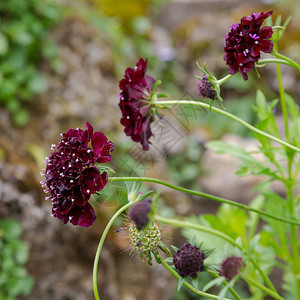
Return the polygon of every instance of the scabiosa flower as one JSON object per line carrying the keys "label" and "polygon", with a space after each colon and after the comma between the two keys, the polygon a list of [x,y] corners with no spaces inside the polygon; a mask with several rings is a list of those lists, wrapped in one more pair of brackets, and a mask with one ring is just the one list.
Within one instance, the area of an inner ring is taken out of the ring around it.
{"label": "scabiosa flower", "polygon": [[247,73],[251,71],[254,67],[255,62],[259,61],[261,51],[268,53],[272,52],[273,48],[273,43],[270,39],[272,36],[273,32],[272,28],[268,26],[261,28],[263,21],[272,14],[272,10],[266,13],[260,12],[242,18],[240,24],[235,23],[231,26],[231,30],[225,37],[226,39],[224,47],[225,54],[224,55],[224,59],[228,67],[228,73],[232,75],[240,71],[245,81],[248,79]]}
{"label": "scabiosa flower", "polygon": [[221,265],[220,275],[225,277],[227,281],[229,281],[238,274],[242,266],[242,257],[232,256],[227,258],[226,258]]}
{"label": "scabiosa flower", "polygon": [[173,262],[177,271],[178,271],[179,275],[184,278],[188,276],[190,276],[193,278],[197,277],[197,272],[202,271],[206,270],[205,269],[204,265],[205,253],[195,246],[193,246],[189,243],[185,243],[175,254],[173,258]]}
{"label": "scabiosa flower", "polygon": [[216,90],[213,89],[212,86],[211,82],[208,80],[208,76],[207,75],[203,75],[198,85],[198,88],[199,94],[206,98],[209,98],[214,100],[217,94]]}
{"label": "scabiosa flower", "polygon": [[129,216],[135,224],[138,230],[141,230],[144,226],[148,224],[149,220],[149,218],[148,213],[149,213],[151,209],[151,205],[152,201],[151,199],[145,199],[140,202],[139,202],[132,206],[129,212]]}
{"label": "scabiosa flower", "polygon": [[[88,123],[86,123],[87,130],[75,129],[70,129],[65,133],[61,134],[62,139],[57,146],[53,145],[51,148],[53,151],[49,158],[46,158],[46,168],[42,174],[45,175],[45,181],[40,183],[45,187],[45,192],[51,194],[45,199],[51,199],[53,207],[52,210],[52,215],[61,220],[66,224],[69,220],[74,225],[86,227],[90,226],[94,223],[96,216],[94,209],[88,202],[92,194],[103,189],[107,182],[107,173],[99,171],[95,166],[96,163],[105,163],[111,160],[109,152],[114,150],[114,144],[107,140],[106,136],[100,132],[93,132],[93,127]],[[88,146],[91,141],[91,147]]]}
{"label": "scabiosa flower", "polygon": [[147,58],[145,61],[141,58],[138,62],[135,68],[128,68],[126,69],[124,78],[119,83],[120,91],[120,99],[119,106],[122,113],[121,124],[125,127],[124,131],[126,135],[131,137],[134,142],[140,142],[144,150],[149,150],[149,140],[153,134],[151,130],[150,126],[154,119],[153,113],[151,111],[151,101],[152,89],[155,82],[154,78],[146,74],[147,64]]}

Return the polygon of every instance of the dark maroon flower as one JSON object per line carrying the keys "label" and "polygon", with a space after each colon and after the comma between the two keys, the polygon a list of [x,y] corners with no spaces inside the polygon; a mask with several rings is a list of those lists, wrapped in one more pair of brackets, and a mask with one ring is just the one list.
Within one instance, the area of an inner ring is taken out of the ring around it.
{"label": "dark maroon flower", "polygon": [[220,275],[225,277],[227,281],[229,281],[238,274],[242,266],[242,257],[232,256],[227,258],[226,258],[221,265]]}
{"label": "dark maroon flower", "polygon": [[151,99],[152,89],[155,82],[155,79],[146,74],[147,64],[147,58],[145,61],[141,58],[138,62],[135,68],[128,68],[126,69],[124,78],[119,82],[120,92],[120,101],[119,106],[122,113],[121,124],[125,127],[124,131],[126,135],[131,137],[134,142],[139,142],[142,144],[143,150],[149,150],[149,140],[153,134],[150,127],[151,123],[154,121],[154,117],[151,111]]}
{"label": "dark maroon flower", "polygon": [[216,96],[216,90],[212,89],[212,85],[210,81],[209,82],[208,77],[207,75],[203,75],[198,85],[198,88],[199,94],[206,98],[209,98],[214,100]]}
{"label": "dark maroon flower", "polygon": [[197,272],[202,271],[206,270],[205,269],[204,265],[205,253],[195,246],[193,246],[189,243],[185,243],[175,254],[173,258],[173,262],[177,271],[178,271],[179,275],[184,278],[190,275],[193,279],[197,276]]}
{"label": "dark maroon flower", "polygon": [[255,62],[259,61],[261,51],[268,53],[272,52],[273,48],[273,43],[270,39],[272,36],[273,32],[272,28],[268,26],[261,28],[263,21],[272,14],[272,10],[266,13],[260,12],[242,18],[240,24],[235,23],[231,26],[231,30],[225,37],[226,39],[224,47],[225,54],[224,55],[224,59],[228,67],[228,73],[232,75],[240,71],[245,81],[248,79],[247,73],[251,71],[254,67]]}
{"label": "dark maroon flower", "polygon": [[[92,194],[103,189],[107,182],[107,173],[99,171],[95,166],[96,163],[104,163],[110,161],[111,158],[109,152],[114,150],[114,144],[108,140],[103,133],[99,132],[93,133],[93,127],[88,123],[86,123],[87,130],[75,129],[69,129],[66,133],[62,134],[62,139],[57,146],[52,145],[51,149],[54,150],[49,158],[46,158],[46,168],[44,173],[46,180],[42,184],[45,188],[45,192],[51,194],[46,198],[52,200],[52,215],[61,220],[66,224],[69,220],[74,225],[86,227],[91,226],[97,217],[94,210],[88,202]],[[92,147],[88,146],[90,141]]]}
{"label": "dark maroon flower", "polygon": [[151,210],[151,206],[152,200],[150,199],[145,199],[133,205],[129,212],[129,215],[130,217],[134,222],[138,230],[141,230],[144,226],[148,224],[149,220],[148,214]]}

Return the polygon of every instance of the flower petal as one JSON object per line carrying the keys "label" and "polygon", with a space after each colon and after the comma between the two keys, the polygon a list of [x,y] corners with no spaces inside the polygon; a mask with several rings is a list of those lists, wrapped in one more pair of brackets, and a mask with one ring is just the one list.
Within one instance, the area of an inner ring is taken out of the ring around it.
{"label": "flower petal", "polygon": [[96,214],[92,206],[88,203],[83,207],[74,207],[70,213],[70,222],[74,225],[78,225],[82,227],[87,227],[92,226],[96,219]]}
{"label": "flower petal", "polygon": [[261,43],[261,48],[263,52],[268,53],[272,52],[273,51],[273,47],[274,45],[272,41],[270,40],[263,40]]}

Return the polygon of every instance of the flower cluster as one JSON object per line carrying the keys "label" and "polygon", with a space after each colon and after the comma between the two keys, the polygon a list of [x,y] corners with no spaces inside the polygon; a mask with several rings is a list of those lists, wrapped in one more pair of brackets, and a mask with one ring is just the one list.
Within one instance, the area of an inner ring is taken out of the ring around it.
{"label": "flower cluster", "polygon": [[251,71],[254,67],[255,62],[258,62],[260,58],[260,52],[270,53],[273,49],[273,43],[270,39],[272,36],[273,32],[272,28],[268,26],[261,28],[263,21],[272,14],[272,10],[266,13],[260,12],[242,18],[240,24],[235,23],[231,26],[231,30],[225,37],[226,39],[224,47],[225,54],[224,55],[224,59],[228,67],[228,73],[232,75],[240,71],[245,81],[248,79],[247,73]]}
{"label": "flower cluster", "polygon": [[232,256],[227,258],[226,258],[221,265],[220,275],[225,277],[227,281],[229,281],[239,273],[239,271],[242,267],[242,257]]}
{"label": "flower cluster", "polygon": [[[105,135],[100,132],[93,132],[93,127],[88,123],[86,123],[87,130],[75,129],[70,129],[65,133],[62,134],[62,139],[57,146],[52,145],[53,152],[50,157],[46,159],[46,168],[44,173],[46,181],[42,182],[46,192],[50,194],[47,198],[52,200],[52,210],[53,216],[61,220],[66,224],[69,220],[74,225],[86,227],[91,226],[97,217],[94,210],[88,202],[92,194],[103,189],[108,180],[106,171],[101,173],[95,166],[96,163],[105,163],[111,160],[109,152],[114,150],[114,144],[108,141]],[[88,147],[90,142],[92,147]]]}
{"label": "flower cluster", "polygon": [[145,61],[141,58],[138,62],[135,68],[128,68],[126,69],[124,78],[119,83],[120,91],[120,99],[119,106],[122,113],[121,124],[125,127],[124,131],[126,135],[131,137],[134,142],[140,142],[144,150],[149,150],[149,140],[153,134],[150,127],[151,123],[155,120],[151,112],[151,104],[150,102],[152,93],[152,89],[155,82],[154,78],[146,74],[147,64],[147,58]]}
{"label": "flower cluster", "polygon": [[149,213],[151,209],[151,205],[152,201],[151,199],[145,199],[133,205],[129,212],[129,216],[135,224],[138,230],[141,230],[144,226],[148,224],[149,220],[149,218],[148,213]]}
{"label": "flower cluster", "polygon": [[203,75],[198,85],[198,88],[199,94],[206,98],[209,98],[214,100],[216,96],[217,95],[216,90],[213,89],[212,86],[211,82],[208,80],[208,76],[207,75]]}
{"label": "flower cluster", "polygon": [[175,254],[173,258],[173,262],[180,276],[184,278],[190,275],[193,279],[197,276],[197,272],[206,270],[205,269],[204,264],[204,259],[206,258],[205,253],[195,246],[193,246],[189,243],[185,243]]}

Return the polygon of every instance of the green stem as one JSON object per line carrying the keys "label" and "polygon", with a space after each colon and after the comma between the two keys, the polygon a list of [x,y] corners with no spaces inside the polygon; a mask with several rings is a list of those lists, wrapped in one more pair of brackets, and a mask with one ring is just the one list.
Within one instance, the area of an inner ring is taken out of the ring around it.
{"label": "green stem", "polygon": [[263,285],[259,283],[251,278],[245,275],[241,274],[241,277],[249,284],[254,286],[258,288],[275,299],[281,300],[285,300],[281,296],[269,289]]}
{"label": "green stem", "polygon": [[172,189],[176,190],[193,195],[206,198],[223,203],[238,207],[243,210],[248,211],[254,212],[264,216],[270,218],[286,223],[293,224],[300,226],[300,222],[280,217],[281,216],[275,216],[271,214],[265,212],[248,206],[244,204],[235,202],[227,199],[215,196],[209,194],[188,189],[180,187],[163,181],[158,179],[143,177],[110,177],[109,180],[110,182],[117,181],[136,181],[151,182],[163,185]]}
{"label": "green stem", "polygon": [[[298,300],[300,300],[300,260],[298,242],[298,238],[297,227],[291,223],[290,231],[291,237],[291,246],[293,257],[293,264],[292,268],[296,279],[297,289],[297,294]],[[292,168],[294,157],[295,156],[290,154],[288,149],[286,149],[286,153],[288,160],[288,178],[286,182],[287,199],[289,204],[290,215],[293,219],[295,216],[295,210],[294,186],[294,179],[292,173]],[[285,92],[282,80],[282,75],[280,66],[277,62],[276,66],[276,70],[278,81],[280,101],[281,102],[282,114],[284,118],[286,140],[289,141],[289,135],[288,114],[286,101],[285,96]],[[300,70],[300,66],[290,59],[278,53],[278,46],[275,42],[274,47],[274,55],[277,57],[282,56],[279,58],[282,58],[299,66],[298,70]]]}
{"label": "green stem", "polygon": [[261,66],[266,64],[269,63],[275,63],[284,64],[289,66],[293,66],[290,63],[282,59],[271,58],[269,59],[260,59],[256,64],[257,66]]}
{"label": "green stem", "polygon": [[[290,228],[291,238],[291,246],[293,257],[293,266],[292,266],[294,274],[296,279],[297,289],[298,300],[300,300],[300,257],[298,243],[298,235],[297,228],[295,225],[291,224],[291,230]],[[295,206],[296,206],[294,194],[293,189],[294,191],[294,180],[292,176],[292,161],[291,157],[289,157],[288,170],[289,177],[286,185],[287,193],[287,198],[289,205],[290,212],[290,216],[295,217]]]}
{"label": "green stem", "polygon": [[[229,287],[228,289],[234,298],[238,300],[241,300],[240,296],[237,293],[232,287]],[[212,276],[216,278],[220,278],[220,276],[216,273],[209,270],[207,272],[212,275]],[[229,285],[228,284],[227,281],[224,281],[223,284],[225,286]]]}
{"label": "green stem", "polygon": [[[219,297],[211,294],[200,291],[196,289],[191,285],[187,282],[185,280],[183,284],[189,289],[196,294],[198,294],[198,295],[212,299],[219,299]],[[162,259],[161,258],[161,263],[172,275],[178,279],[180,279],[181,278],[179,274],[173,269]],[[231,299],[225,298],[223,299],[225,300],[229,300]]]}
{"label": "green stem", "polygon": [[289,134],[288,119],[287,105],[286,104],[285,93],[283,85],[282,76],[279,63],[276,63],[276,71],[278,80],[279,92],[281,106],[282,112],[283,118],[284,116],[285,132],[286,139],[288,142],[289,138]]}
{"label": "green stem", "polygon": [[229,74],[224,77],[218,80],[217,81],[218,85],[220,86],[224,83],[229,79],[235,75],[236,74],[232,75]]}
{"label": "green stem", "polygon": [[300,71],[300,65],[293,60],[288,57],[283,55],[279,53],[276,50],[271,53],[269,54],[271,54],[277,58],[284,60],[289,63],[290,66]]}
{"label": "green stem", "polygon": [[128,203],[119,209],[113,216],[108,223],[103,233],[99,242],[97,250],[94,261],[93,270],[93,285],[94,295],[96,300],[100,300],[100,299],[97,286],[97,272],[99,261],[100,256],[104,241],[108,233],[108,232],[116,218],[125,210],[134,204],[136,202],[132,202]]}
{"label": "green stem", "polygon": [[169,100],[167,101],[158,101],[156,104],[159,109],[160,104],[162,107],[172,105],[182,105],[199,106],[213,111],[230,118],[231,119],[239,123],[252,131],[256,133],[272,140],[283,145],[300,153],[300,149],[280,139],[260,130],[243,120],[223,110],[217,108],[208,104],[199,101],[185,100]]}
{"label": "green stem", "polygon": [[[155,216],[155,220],[162,223],[171,225],[175,227],[188,228],[197,230],[211,234],[223,239],[238,249],[243,252],[243,248],[232,239],[232,238],[221,232],[211,228],[207,228],[207,227],[192,223],[174,219],[161,217],[162,216]],[[275,288],[272,283],[268,277],[263,271],[252,257],[249,257],[249,260],[258,271],[263,279],[272,291],[277,292]]]}

